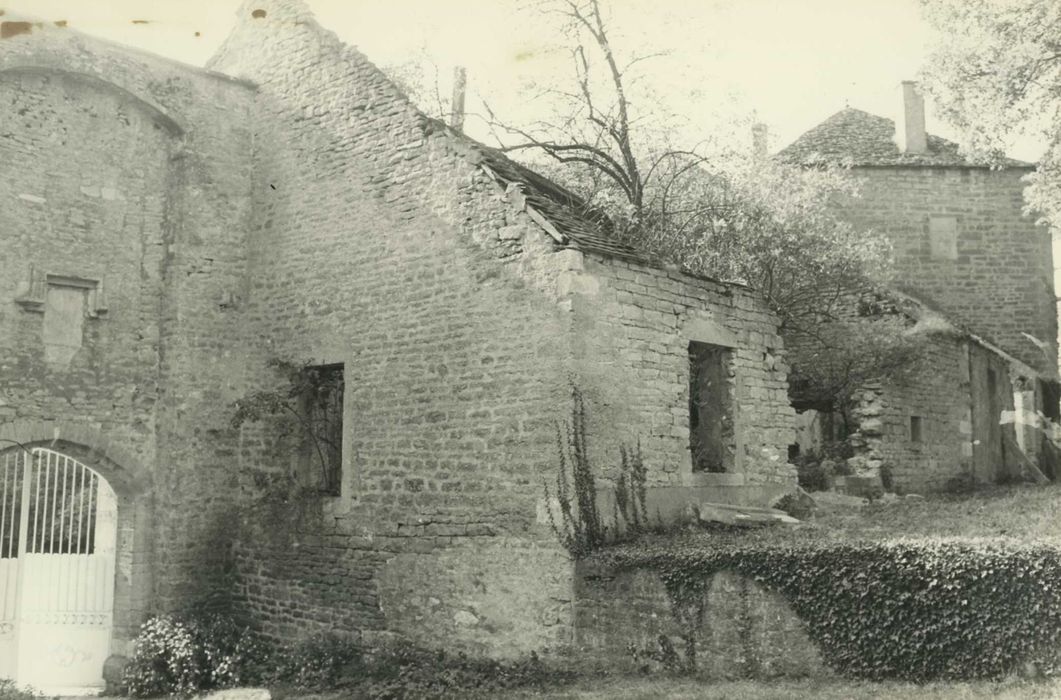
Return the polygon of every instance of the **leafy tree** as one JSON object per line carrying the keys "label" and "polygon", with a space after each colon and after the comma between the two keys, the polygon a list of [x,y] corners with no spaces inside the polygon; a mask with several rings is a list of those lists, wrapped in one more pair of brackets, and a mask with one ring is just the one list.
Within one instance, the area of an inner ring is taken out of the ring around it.
{"label": "leafy tree", "polygon": [[923,84],[942,111],[942,116],[961,131],[961,143],[971,157],[989,163],[1001,163],[1004,142],[1018,135],[1041,137],[1048,146],[1027,192],[1028,204],[1052,222],[1061,221],[1061,46],[1061,2],[1049,0],[921,0],[925,18],[939,30],[939,41],[923,72]]}

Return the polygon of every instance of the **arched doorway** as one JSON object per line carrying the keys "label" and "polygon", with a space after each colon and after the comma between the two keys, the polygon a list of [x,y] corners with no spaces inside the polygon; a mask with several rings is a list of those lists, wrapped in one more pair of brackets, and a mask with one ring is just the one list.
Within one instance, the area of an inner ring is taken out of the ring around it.
{"label": "arched doorway", "polygon": [[0,454],[0,676],[53,693],[69,693],[103,686],[102,669],[110,650],[113,621],[117,519],[117,500],[114,490],[99,473],[70,456],[41,446],[27,450],[19,449]]}

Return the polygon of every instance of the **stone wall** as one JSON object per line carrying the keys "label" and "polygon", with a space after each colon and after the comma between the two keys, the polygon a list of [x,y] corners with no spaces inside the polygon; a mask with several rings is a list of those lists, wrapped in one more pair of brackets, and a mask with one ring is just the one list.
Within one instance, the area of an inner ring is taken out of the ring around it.
{"label": "stone wall", "polygon": [[[226,498],[226,455],[201,439],[225,425],[220,412],[230,364],[239,363],[237,335],[219,301],[242,272],[244,220],[249,210],[249,133],[246,128],[251,93],[246,84],[98,42],[64,29],[33,24],[27,33],[0,40],[0,247],[0,353],[0,433],[34,436],[31,445],[60,436],[65,446],[110,480],[120,494],[119,519],[150,530],[123,534],[120,542],[118,591],[131,584],[138,598],[118,597],[117,624],[114,650],[121,651],[145,613],[215,594],[223,584],[227,547],[217,518],[231,506]],[[154,574],[151,592],[142,588],[147,574]]]}
{"label": "stone wall", "polygon": [[[893,242],[900,286],[1049,377],[1057,374],[1057,312],[1054,294],[1050,232],[1022,212],[1023,169],[996,171],[980,168],[859,168],[855,171],[861,183],[861,196],[842,204],[844,216],[856,225],[883,233]],[[1021,334],[1026,332],[1047,345],[1044,351]]]}
{"label": "stone wall", "polygon": [[[572,384],[587,392],[593,447],[602,464],[617,462],[617,440],[642,436],[654,484],[682,484],[681,470],[688,472],[688,335],[722,328],[737,347],[742,396],[748,401],[747,478],[791,489],[795,476],[772,459],[788,442],[780,343],[771,344],[769,369],[765,347],[776,334],[775,322],[748,291],[597,257],[557,245],[527,212],[521,196],[492,177],[466,139],[418,113],[373,65],[320,27],[298,2],[245,4],[236,30],[211,65],[256,82],[254,208],[245,296],[250,333],[263,339],[242,371],[250,387],[270,387],[269,357],[346,365],[344,480],[340,497],[307,505],[308,517],[289,520],[247,519],[238,550],[239,591],[248,611],[272,634],[290,636],[321,628],[357,634],[388,632],[476,652],[513,655],[570,641],[572,569],[539,509],[545,479],[556,469],[556,423],[570,417]],[[242,430],[239,470],[265,478],[290,468],[269,426],[249,425]],[[268,528],[289,529],[288,541],[270,542]]]}
{"label": "stone wall", "polygon": [[[823,677],[831,674],[800,621],[783,597],[731,572],[723,572],[713,576],[706,594],[705,614],[696,653],[699,672],[712,679],[799,677]],[[658,652],[662,636],[683,660],[685,647],[680,628],[673,617],[666,589],[656,572],[644,570],[611,571],[591,565],[580,565],[576,583],[575,650],[581,657],[627,672],[644,663],[645,651]],[[631,652],[631,647],[642,652],[636,658]]]}
{"label": "stone wall", "polygon": [[[1006,361],[963,337],[951,335],[935,335],[924,338],[923,363],[911,377],[881,386],[867,387],[859,397],[859,404],[853,412],[859,430],[850,439],[858,454],[851,461],[857,470],[876,475],[886,465],[894,491],[918,493],[951,490],[973,483],[993,483],[1017,470],[1015,455],[1006,452],[1002,435],[1009,434],[1011,446],[1016,444],[1012,426],[999,426],[1000,411],[1012,410],[1013,398],[1009,386],[1009,366]],[[985,386],[988,367],[997,373],[994,419],[988,416],[989,402],[973,384]],[[913,417],[921,420],[915,436],[912,424]]]}
{"label": "stone wall", "polygon": [[[626,261],[593,256],[586,259],[584,278],[588,279],[574,299],[579,365],[596,439],[607,476],[617,476],[611,468],[619,464],[618,446],[640,441],[649,471],[649,482],[661,486],[709,487],[715,482],[791,489],[795,471],[787,462],[785,448],[794,440],[793,415],[787,396],[787,365],[776,319],[751,290]],[[730,370],[735,386],[734,404],[737,448],[734,471],[728,475],[693,473],[689,439],[689,344],[692,340],[733,349]]]}
{"label": "stone wall", "polygon": [[[781,457],[791,433],[782,351],[774,320],[750,291],[560,246],[518,193],[482,163],[482,151],[458,134],[418,113],[374,65],[321,28],[297,0],[268,0],[241,7],[238,25],[212,65],[236,79],[100,44],[63,29],[39,26],[0,42],[0,169],[0,235],[15,254],[0,261],[9,305],[0,311],[2,414],[12,435],[91,428],[90,465],[116,481],[140,484],[127,508],[152,530],[118,558],[154,573],[152,588],[124,618],[129,632],[144,613],[197,603],[236,604],[270,634],[287,638],[324,630],[365,636],[399,634],[421,642],[504,656],[571,642],[573,570],[542,515],[543,481],[556,473],[557,424],[570,416],[572,385],[585,389],[600,466],[616,463],[618,443],[641,438],[652,481],[679,505],[712,484],[692,475],[688,451],[688,343],[693,340],[730,347],[740,426],[738,461],[726,485],[759,502],[794,486],[794,474]],[[283,386],[274,359],[345,366],[343,480],[337,498],[314,493],[280,421],[269,419],[231,430],[234,399]],[[80,339],[56,321],[85,294]],[[83,290],[48,296],[55,285]]]}

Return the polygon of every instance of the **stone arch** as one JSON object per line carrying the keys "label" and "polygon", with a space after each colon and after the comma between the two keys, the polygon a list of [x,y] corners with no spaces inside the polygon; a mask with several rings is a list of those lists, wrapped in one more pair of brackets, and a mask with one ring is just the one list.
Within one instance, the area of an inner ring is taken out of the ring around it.
{"label": "stone arch", "polygon": [[[703,618],[697,630],[697,657],[699,670],[713,679],[750,676],[755,678],[822,676],[830,673],[816,644],[811,639],[803,623],[783,596],[734,571],[724,570],[708,575],[702,592]],[[599,564],[578,563],[575,572],[575,639],[578,646],[604,663],[629,664],[628,645],[641,650],[659,650],[661,638],[666,638],[672,648],[683,654],[686,629],[677,621],[667,588],[658,572],[648,569],[614,570]]]}
{"label": "stone arch", "polygon": [[154,553],[152,548],[154,523],[150,473],[141,460],[128,450],[110,441],[102,431],[90,426],[49,421],[16,421],[0,425],[0,454],[24,448],[44,447],[67,455],[83,463],[101,475],[114,490],[118,501],[118,533],[116,551],[113,631],[111,649],[114,654],[127,655],[140,625],[150,609],[153,586],[151,575]]}
{"label": "stone arch", "polygon": [[113,81],[78,71],[44,65],[29,64],[0,68],[0,78],[7,76],[30,75],[57,76],[74,80],[112,94],[135,105],[150,116],[158,124],[167,130],[173,136],[180,139],[185,133],[185,129],[165,110],[148,97],[136,93]]}
{"label": "stone arch", "polygon": [[120,497],[135,497],[146,491],[150,484],[149,471],[133,453],[108,439],[102,431],[91,426],[50,421],[17,421],[0,425],[0,453],[17,446],[34,447],[45,447],[66,453],[89,465],[103,476]]}

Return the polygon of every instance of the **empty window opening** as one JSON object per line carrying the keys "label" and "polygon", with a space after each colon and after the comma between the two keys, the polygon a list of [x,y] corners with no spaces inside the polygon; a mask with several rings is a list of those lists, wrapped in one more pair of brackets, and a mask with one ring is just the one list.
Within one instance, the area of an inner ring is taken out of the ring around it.
{"label": "empty window opening", "polygon": [[317,474],[317,482],[321,493],[336,496],[340,495],[342,476],[343,417],[345,376],[343,363],[308,367],[303,371],[302,388],[304,429],[303,458],[311,467],[308,472]]}
{"label": "empty window opening", "polygon": [[1039,380],[1042,397],[1042,412],[1046,417],[1055,422],[1061,421],[1061,384],[1055,381]]}
{"label": "empty window opening", "polygon": [[919,443],[923,442],[923,424],[922,417],[918,416],[910,416],[910,440],[915,443]]}
{"label": "empty window opening", "polygon": [[736,452],[733,406],[733,387],[732,352],[727,348],[692,341],[689,346],[690,380],[689,408],[692,467],[694,472],[722,472],[733,471]]}

